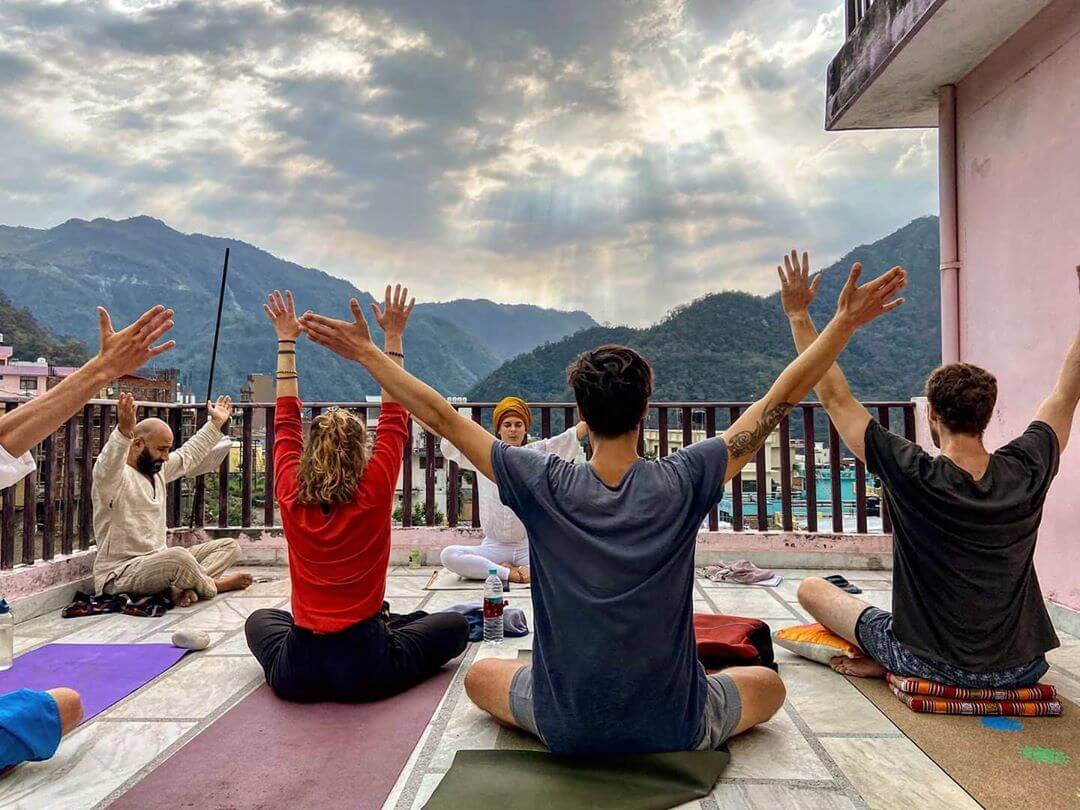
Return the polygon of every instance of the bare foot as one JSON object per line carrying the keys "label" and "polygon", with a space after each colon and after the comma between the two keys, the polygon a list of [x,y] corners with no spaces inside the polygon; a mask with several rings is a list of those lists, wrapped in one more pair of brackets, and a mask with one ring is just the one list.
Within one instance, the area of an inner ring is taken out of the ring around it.
{"label": "bare foot", "polygon": [[521,566],[516,569],[520,576],[521,577],[520,582],[524,584],[530,583],[531,579],[530,574],[530,570],[529,566]]}
{"label": "bare foot", "polygon": [[509,568],[509,581],[515,583],[522,584],[526,584],[530,582],[529,571],[527,567],[520,567],[507,563],[502,563],[503,567]]}
{"label": "bare foot", "polygon": [[239,572],[219,578],[215,582],[219,593],[236,590],[242,590],[248,588],[254,581],[251,574]]}
{"label": "bare foot", "polygon": [[198,601],[198,596],[194,590],[183,590],[175,586],[170,586],[169,590],[170,598],[174,605],[181,608],[190,606]]}
{"label": "bare foot", "polygon": [[870,678],[885,678],[886,671],[884,667],[869,657],[863,656],[852,658],[840,656],[831,659],[830,664],[835,671],[848,676]]}

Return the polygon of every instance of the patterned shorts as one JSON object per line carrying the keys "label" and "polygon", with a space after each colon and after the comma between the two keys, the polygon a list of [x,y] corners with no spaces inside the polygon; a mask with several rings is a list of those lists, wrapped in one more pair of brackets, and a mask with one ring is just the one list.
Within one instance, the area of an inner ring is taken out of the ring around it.
{"label": "patterned shorts", "polygon": [[1037,683],[1049,669],[1049,665],[1043,655],[1025,664],[996,672],[986,673],[974,673],[940,662],[918,656],[908,651],[893,633],[892,614],[871,605],[860,614],[855,630],[859,647],[869,656],[895,675],[911,676],[951,685],[973,688],[1010,688],[1028,686]]}

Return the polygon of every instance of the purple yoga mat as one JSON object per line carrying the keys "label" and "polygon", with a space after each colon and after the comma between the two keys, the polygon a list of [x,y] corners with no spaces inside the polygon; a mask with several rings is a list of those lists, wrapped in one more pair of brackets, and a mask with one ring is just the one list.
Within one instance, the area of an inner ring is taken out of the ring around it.
{"label": "purple yoga mat", "polygon": [[72,644],[54,643],[35,649],[16,658],[11,669],[0,673],[0,694],[23,688],[42,690],[63,687],[74,689],[81,695],[85,709],[84,723],[175,665],[188,651],[166,644]]}
{"label": "purple yoga mat", "polygon": [[114,802],[110,810],[137,810],[157,806],[165,796],[170,807],[227,808],[234,810],[275,807],[379,809],[386,800],[446,690],[461,660],[456,659],[427,681],[402,694],[380,702],[359,704],[298,704],[279,700],[264,683]]}

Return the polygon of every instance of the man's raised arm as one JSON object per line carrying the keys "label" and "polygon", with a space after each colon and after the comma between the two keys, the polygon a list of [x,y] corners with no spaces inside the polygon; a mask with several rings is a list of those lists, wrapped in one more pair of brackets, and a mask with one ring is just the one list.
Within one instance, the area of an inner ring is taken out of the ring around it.
{"label": "man's raised arm", "polygon": [[801,400],[828,371],[857,329],[904,303],[902,298],[893,300],[893,296],[902,289],[906,281],[906,273],[901,267],[895,267],[878,278],[860,287],[856,283],[861,272],[861,265],[855,264],[839,297],[837,312],[826,328],[781,374],[765,396],[749,407],[723,435],[728,447],[729,460],[724,481],[732,479],[754,455],[766,438],[795,404]]}
{"label": "man's raised arm", "polygon": [[[1068,441],[1075,412],[1080,401],[1080,329],[1067,353],[1056,384],[1051,393],[1036,412],[1035,419],[1051,426],[1058,438],[1059,452],[1063,452]],[[1080,284],[1080,266],[1076,267],[1078,284]]]}
{"label": "man's raised arm", "polygon": [[350,322],[326,317],[309,311],[300,318],[301,326],[311,340],[330,349],[341,356],[362,364],[389,396],[403,406],[419,421],[431,427],[433,432],[445,438],[461,451],[482,475],[494,481],[490,452],[496,439],[479,425],[461,415],[436,391],[410,374],[389,356],[375,346],[358,302],[354,298],[349,301],[354,320]]}
{"label": "man's raised arm", "polygon": [[[872,417],[863,405],[854,397],[839,365],[835,362],[813,388],[825,408],[843,441],[858,459],[865,461],[865,432]],[[811,283],[808,256],[804,251],[800,264],[798,254],[793,250],[790,257],[784,256],[784,267],[778,267],[782,287],[781,302],[789,321],[797,351],[801,354],[817,339],[818,332],[807,310],[815,297],[821,276],[817,273]],[[861,269],[861,264],[855,263]]]}
{"label": "man's raised arm", "polygon": [[152,345],[173,327],[173,311],[159,305],[144,313],[136,322],[118,332],[114,331],[110,316],[104,308],[98,307],[100,339],[99,353],[74,373],[40,397],[17,408],[0,419],[0,445],[13,457],[21,456],[60,427],[75,414],[111,380],[136,370],[175,345],[172,340],[157,346]]}

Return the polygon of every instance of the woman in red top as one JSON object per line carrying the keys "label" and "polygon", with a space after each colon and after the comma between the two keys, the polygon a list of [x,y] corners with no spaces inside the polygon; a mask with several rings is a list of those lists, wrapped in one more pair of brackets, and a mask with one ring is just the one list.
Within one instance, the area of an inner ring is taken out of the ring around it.
{"label": "woman in red top", "polygon": [[[293,612],[269,609],[256,610],[245,623],[248,646],[262,666],[268,683],[280,698],[299,701],[367,701],[399,693],[422,681],[464,650],[468,635],[468,624],[461,614],[433,614],[389,630],[382,610],[390,548],[392,509],[410,415],[384,392],[373,449],[363,420],[345,410],[331,409],[312,420],[308,442],[304,443],[294,350],[300,331],[292,295],[273,292],[264,308],[278,335],[278,362],[274,457],[274,490],[288,546]],[[372,304],[376,320],[385,332],[385,351],[403,365],[402,337],[413,303],[406,305],[407,291],[387,289],[384,310]]]}

